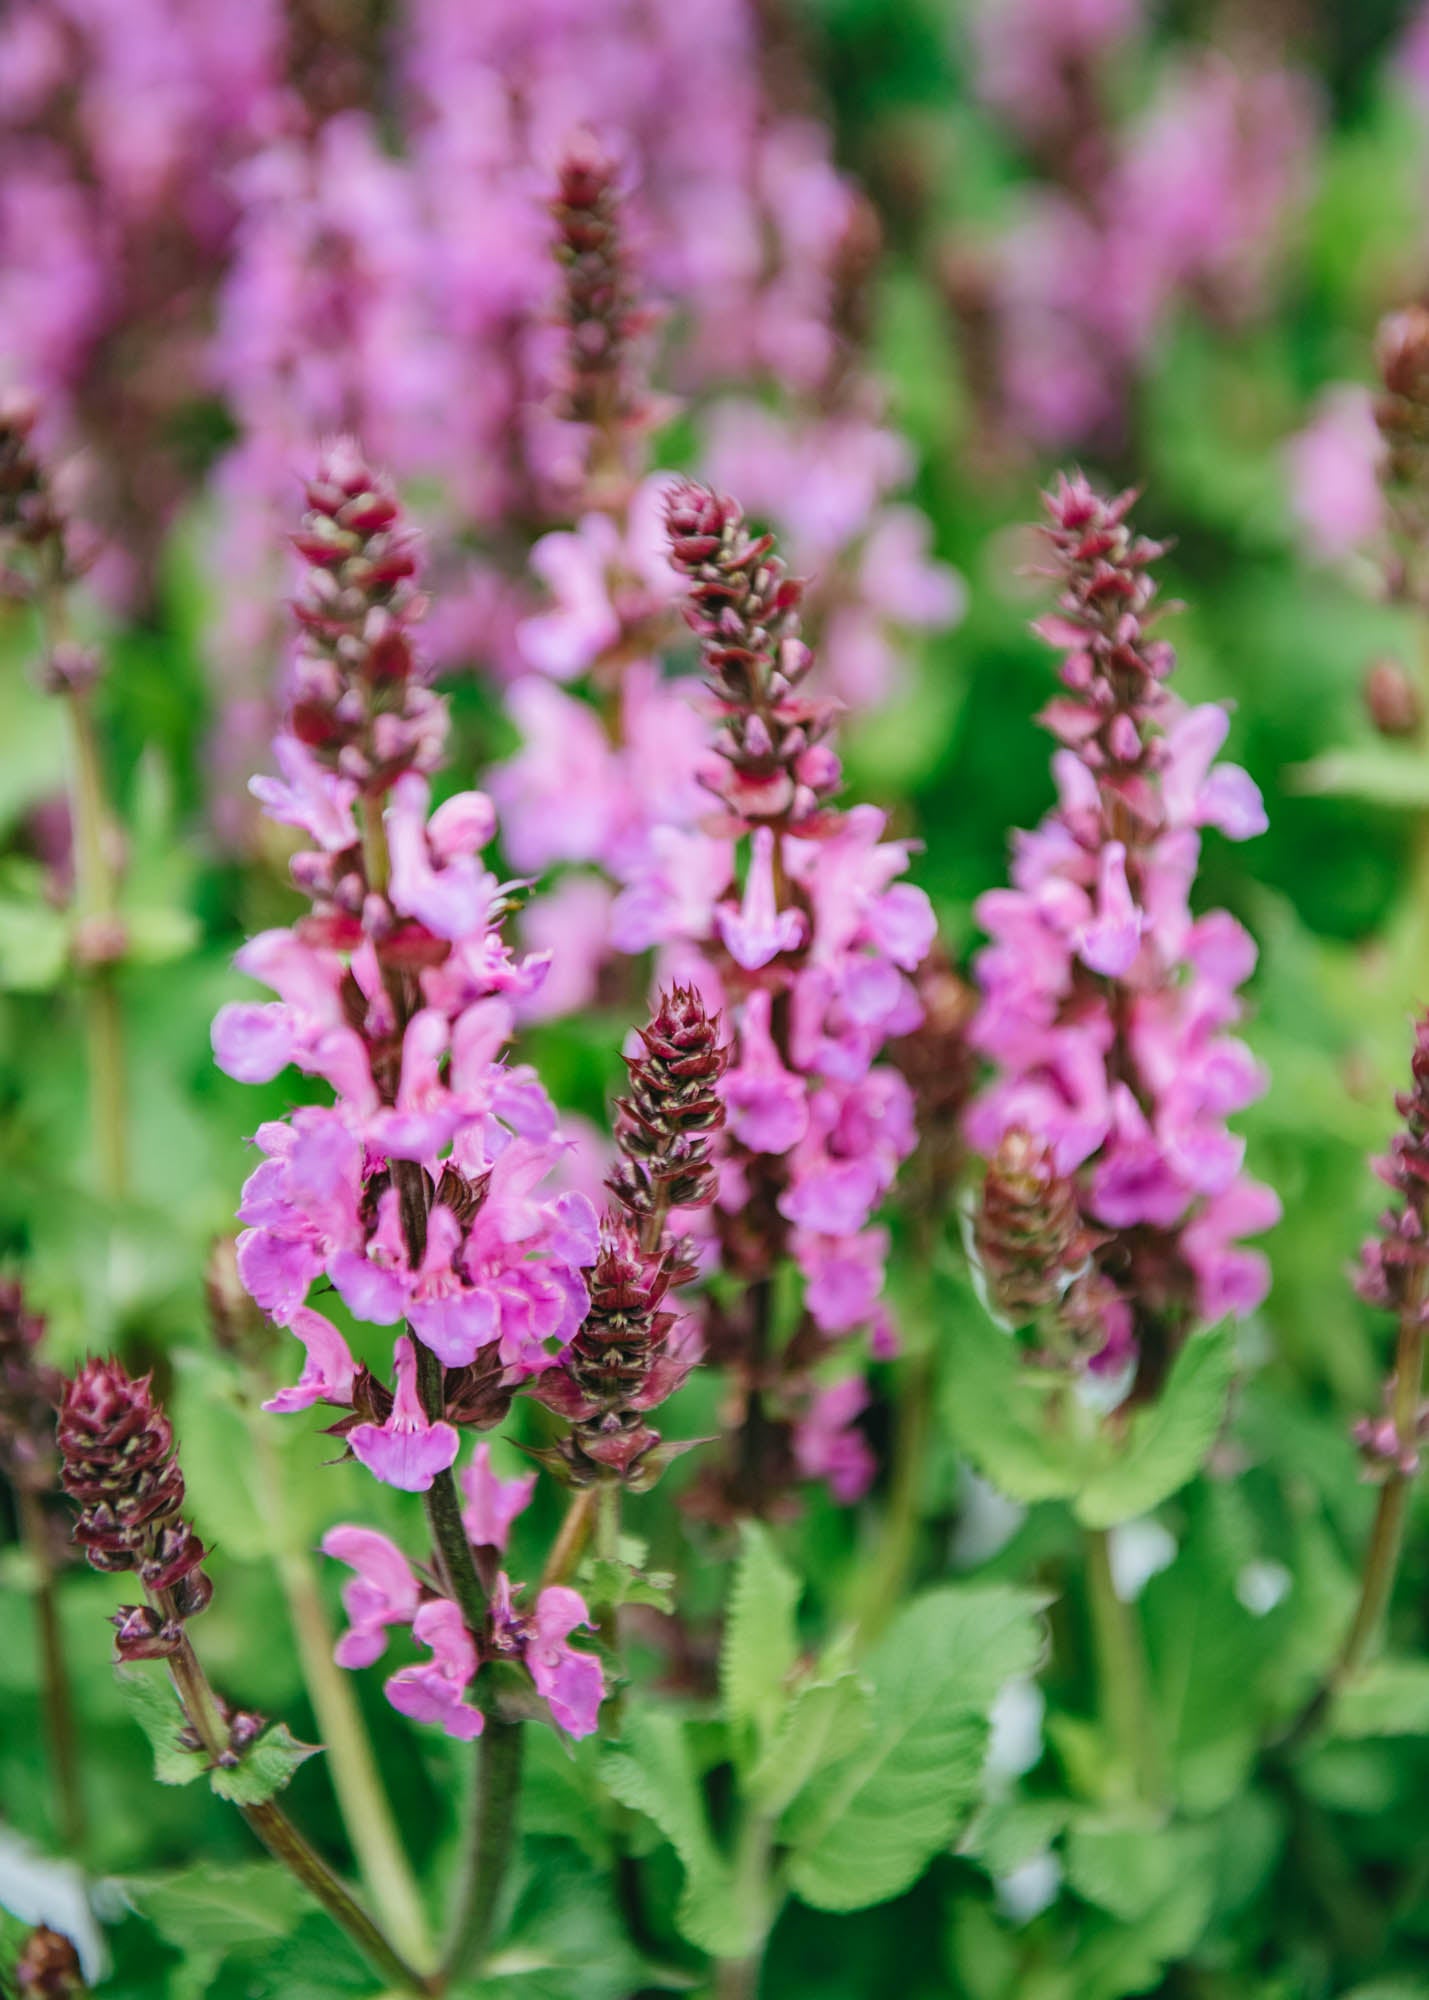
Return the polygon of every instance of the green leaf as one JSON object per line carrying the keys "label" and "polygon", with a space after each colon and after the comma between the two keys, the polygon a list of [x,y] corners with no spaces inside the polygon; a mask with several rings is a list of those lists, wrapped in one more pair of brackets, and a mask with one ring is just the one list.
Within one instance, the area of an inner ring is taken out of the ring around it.
{"label": "green leaf", "polygon": [[794,1615],[800,1592],[799,1581],[779,1556],[765,1527],[748,1521],[742,1527],[743,1547],[730,1596],[720,1663],[720,1684],[724,1713],[735,1729],[737,1749],[748,1739],[740,1725],[751,1725],[757,1744],[762,1747],[772,1735],[788,1702],[788,1682],[797,1658],[798,1644]]}
{"label": "green leaf", "polygon": [[1136,1924],[1166,1902],[1189,1875],[1203,1878],[1205,1901],[1209,1908],[1214,1876],[1215,1833],[1205,1828],[1163,1827],[1149,1814],[1140,1816],[1084,1817],[1071,1827],[1064,1847],[1067,1881],[1077,1894],[1127,1924]]}
{"label": "green leaf", "polygon": [[850,1671],[832,1680],[818,1680],[799,1690],[766,1748],[742,1784],[743,1794],[758,1811],[772,1817],[779,1817],[821,1768],[844,1757],[867,1733],[871,1723],[870,1689],[862,1677]]}
{"label": "green leaf", "polygon": [[148,1737],[154,1754],[155,1777],[161,1784],[185,1785],[204,1775],[206,1762],[201,1752],[184,1749],[178,1740],[187,1722],[164,1669],[157,1662],[121,1668],[117,1677],[121,1695],[127,1708]]}
{"label": "green leaf", "polygon": [[936,1852],[947,1845],[978,1792],[988,1737],[987,1710],[1005,1680],[1032,1669],[1042,1644],[1035,1614],[1042,1600],[1002,1586],[935,1589],[904,1609],[866,1664],[873,1685],[872,1724],[866,1739],[848,1756],[821,1772],[794,1803],[781,1834],[790,1847],[788,1884],[805,1901],[821,1909],[852,1910],[886,1900],[909,1886]]}
{"label": "green leaf", "polygon": [[284,1722],[269,1727],[243,1755],[237,1765],[229,1768],[216,1767],[211,1774],[212,1788],[217,1795],[241,1806],[261,1805],[287,1786],[296,1770],[319,1751],[321,1746],[305,1744],[294,1738]]}
{"label": "green leaf", "polygon": [[1027,1799],[1011,1796],[993,1801],[973,1822],[959,1850],[977,1860],[992,1877],[1004,1876],[1049,1849],[1065,1827],[1071,1807],[1064,1800],[1043,1798]]}
{"label": "green leaf", "polygon": [[1338,1694],[1331,1709],[1328,1726],[1334,1735],[1349,1738],[1429,1735],[1429,1662],[1414,1660],[1382,1660],[1359,1672]]}
{"label": "green leaf", "polygon": [[673,1611],[674,1574],[666,1571],[648,1571],[628,1561],[597,1557],[582,1565],[579,1582],[589,1604],[615,1609],[626,1604],[646,1605],[667,1613]]}
{"label": "green leaf", "polygon": [[190,912],[172,907],[125,907],[121,913],[125,935],[125,957],[133,963],[143,965],[162,964],[187,955],[198,943],[201,933],[199,922]]}
{"label": "green leaf", "polygon": [[1107,1462],[1088,1478],[1073,1502],[1078,1518],[1089,1527],[1104,1528],[1145,1514],[1187,1482],[1199,1468],[1223,1424],[1235,1361],[1234,1334],[1228,1321],[1189,1339],[1173,1366],[1159,1398],[1133,1416]]}
{"label": "green leaf", "polygon": [[70,928],[66,916],[45,901],[43,871],[34,864],[14,857],[0,868],[0,987],[8,991],[36,993],[51,990],[65,978],[69,960]]}
{"label": "green leaf", "polygon": [[751,1949],[763,1931],[768,1915],[758,1898],[736,1897],[733,1868],[713,1840],[684,1720],[670,1712],[634,1706],[627,1716],[622,1748],[604,1759],[602,1771],[611,1792],[623,1804],[652,1820],[671,1844],[685,1869],[685,1886],[675,1915],[678,1928],[691,1943],[717,1956],[739,1957]]}
{"label": "green leaf", "polygon": [[283,1868],[265,1860],[227,1866],[203,1864],[178,1873],[126,1879],[122,1885],[126,1897],[164,1939],[182,1951],[224,1954],[242,1946],[265,1945],[290,1935],[311,1905],[307,1893]]}

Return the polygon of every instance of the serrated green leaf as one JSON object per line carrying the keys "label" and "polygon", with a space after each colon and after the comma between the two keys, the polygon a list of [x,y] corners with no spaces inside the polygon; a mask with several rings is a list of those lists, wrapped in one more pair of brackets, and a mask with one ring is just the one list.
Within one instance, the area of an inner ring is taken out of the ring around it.
{"label": "serrated green leaf", "polygon": [[1108,1461],[1092,1473],[1074,1499],[1074,1511],[1086,1526],[1104,1529],[1148,1512],[1189,1480],[1199,1468],[1223,1424],[1235,1360],[1234,1335],[1228,1321],[1192,1338],[1178,1357],[1158,1399],[1132,1417]]}
{"label": "serrated green leaf", "polygon": [[872,1687],[872,1724],[866,1739],[852,1754],[820,1773],[793,1804],[780,1835],[789,1844],[788,1883],[803,1900],[819,1908],[848,1911],[882,1901],[909,1887],[936,1852],[947,1845],[978,1792],[988,1736],[987,1710],[1006,1679],[1032,1670],[1042,1645],[1035,1614],[1042,1601],[1006,1587],[990,1586],[933,1590],[903,1610],[866,1664]]}
{"label": "serrated green leaf", "polygon": [[754,1734],[755,1754],[774,1732],[788,1701],[788,1681],[796,1661],[798,1645],[794,1614],[800,1593],[799,1581],[779,1556],[765,1527],[748,1521],[742,1527],[743,1546],[729,1600],[720,1665],[721,1696],[724,1713],[736,1732],[736,1752],[748,1754],[749,1730]]}
{"label": "serrated green leaf", "polygon": [[1347,1738],[1429,1735],[1429,1662],[1417,1660],[1381,1660],[1362,1670],[1336,1696],[1329,1715],[1330,1734]]}
{"label": "serrated green leaf", "polygon": [[838,1760],[855,1747],[871,1726],[871,1697],[867,1682],[858,1674],[846,1673],[832,1680],[819,1680],[801,1689],[788,1707],[765,1751],[743,1782],[742,1792],[755,1809],[772,1817],[780,1816],[821,1768]]}
{"label": "serrated green leaf", "polygon": [[178,1740],[187,1723],[164,1669],[155,1662],[121,1668],[117,1677],[123,1701],[149,1740],[154,1755],[155,1777],[161,1784],[185,1785],[204,1775],[206,1761],[200,1752],[183,1749]]}
{"label": "serrated green leaf", "polygon": [[600,1557],[582,1565],[579,1582],[588,1602],[610,1608],[631,1604],[646,1605],[667,1613],[673,1609],[674,1575],[670,1572],[646,1572],[631,1562]]}
{"label": "serrated green leaf", "polygon": [[250,1806],[264,1803],[287,1785],[298,1768],[311,1757],[318,1754],[321,1746],[305,1744],[295,1739],[284,1722],[269,1727],[244,1754],[235,1766],[228,1768],[216,1767],[211,1774],[212,1788],[217,1795],[241,1806]]}
{"label": "serrated green leaf", "polygon": [[673,1847],[685,1870],[685,1885],[675,1917],[681,1934],[697,1947],[718,1956],[739,1957],[752,1948],[762,1932],[768,1916],[756,1898],[736,1897],[734,1870],[713,1839],[684,1721],[670,1712],[637,1707],[628,1714],[621,1749],[604,1759],[601,1771],[610,1790],[619,1801],[653,1821]]}

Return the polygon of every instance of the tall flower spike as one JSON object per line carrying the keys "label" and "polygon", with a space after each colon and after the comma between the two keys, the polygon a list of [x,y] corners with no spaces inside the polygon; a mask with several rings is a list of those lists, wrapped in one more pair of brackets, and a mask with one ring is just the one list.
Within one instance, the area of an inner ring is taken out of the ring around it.
{"label": "tall flower spike", "polygon": [[27,1310],[21,1286],[15,1280],[0,1280],[0,1471],[16,1487],[41,1495],[54,1487],[57,1465],[54,1411],[62,1392],[62,1376],[39,1358],[45,1321]]}
{"label": "tall flower spike", "polygon": [[57,1432],[64,1488],[81,1509],[74,1533],[93,1567],[108,1572],[135,1572],[150,1602],[121,1608],[113,1620],[119,1632],[118,1652],[121,1659],[164,1657],[180,1650],[184,1622],[207,1607],[213,1588],[202,1567],[205,1546],[183,1518],[185,1483],[174,1451],[172,1427],[153,1395],[150,1377],[132,1379],[117,1359],[87,1361],[66,1385]]}
{"label": "tall flower spike", "polygon": [[644,1052],[626,1059],[630,1091],[617,1102],[616,1131],[617,1163],[606,1185],[636,1222],[646,1250],[658,1250],[665,1217],[672,1209],[701,1209],[713,1199],[716,1182],[711,1146],[726,1114],[718,1088],[728,1062],[728,1048],[721,1042],[718,1016],[711,1019],[696,988],[675,986],[661,992],[655,1014],[640,1036]]}
{"label": "tall flower spike", "polygon": [[1257,1305],[1268,1281],[1264,1260],[1237,1243],[1278,1219],[1276,1197],[1241,1173],[1242,1145],[1225,1120],[1261,1093],[1264,1078],[1244,1044],[1223,1032],[1240,1014],[1236,990],[1255,965],[1254,943],[1224,911],[1193,919],[1188,900],[1205,825],[1245,839],[1266,825],[1258,791],[1243,770],[1213,763],[1229,724],[1219,705],[1186,708],[1168,688],[1176,654],[1155,632],[1157,590],[1151,568],[1162,549],[1129,526],[1130,494],[1107,501],[1079,475],[1062,479],[1047,501],[1057,611],[1034,628],[1062,653],[1062,689],[1041,718],[1061,746],[1052,758],[1059,803],[1035,832],[1016,836],[1011,888],[984,896],[977,913],[993,941],[975,963],[983,997],[969,1039],[998,1069],[966,1120],[970,1141],[989,1158],[1019,1129],[1046,1143],[1050,1168],[1073,1184],[1099,1281],[1083,1280],[1068,1302],[1103,1325],[1089,1336],[1094,1366],[1110,1368],[1139,1346],[1141,1394],[1152,1392],[1177,1348],[1198,1327]]}

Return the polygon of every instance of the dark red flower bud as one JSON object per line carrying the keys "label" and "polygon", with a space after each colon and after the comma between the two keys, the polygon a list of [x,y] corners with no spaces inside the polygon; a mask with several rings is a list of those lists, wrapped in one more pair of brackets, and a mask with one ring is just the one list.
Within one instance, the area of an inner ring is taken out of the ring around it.
{"label": "dark red flower bud", "polygon": [[43,1924],[31,1931],[22,1948],[14,1969],[16,2000],[76,2000],[87,1991],[77,1951],[71,1940]]}
{"label": "dark red flower bud", "polygon": [[620,1158],[606,1185],[632,1216],[656,1230],[669,1210],[706,1205],[713,1198],[716,1186],[709,1141],[724,1121],[724,1107],[717,1088],[728,1061],[728,1048],[721,1043],[719,1018],[710,1019],[696,990],[676,987],[662,993],[655,1016],[641,1034],[645,1054],[627,1059],[631,1091],[617,1102],[616,1141]]}

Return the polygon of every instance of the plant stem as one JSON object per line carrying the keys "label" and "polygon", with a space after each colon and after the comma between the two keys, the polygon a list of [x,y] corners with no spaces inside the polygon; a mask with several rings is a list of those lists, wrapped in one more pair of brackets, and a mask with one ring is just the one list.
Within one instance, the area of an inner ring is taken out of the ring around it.
{"label": "plant stem", "polygon": [[[119,925],[119,836],[107,794],[88,690],[69,688],[62,696],[70,721],[70,801],[73,827],[74,907],[78,921],[94,929]],[[86,1022],[93,1141],[101,1191],[111,1201],[123,1200],[128,1188],[127,1100],[122,1016],[114,961],[102,955],[82,971],[81,986]],[[68,639],[68,625],[63,580],[55,574],[46,580],[38,602],[47,656]]]}
{"label": "plant stem", "polygon": [[502,1889],[515,1848],[522,1762],[522,1726],[488,1714],[479,1745],[469,1871],[444,1966],[443,1983],[478,1973],[495,1931]]}
{"label": "plant stem", "polygon": [[[403,1958],[363,1908],[277,1805],[270,1801],[238,1808],[270,1854],[302,1883],[358,1947],[384,1979],[404,1991],[424,1995],[439,1990]],[[212,1690],[186,1635],[169,1663],[172,1678],[188,1720],[211,1758],[216,1759],[227,1752],[227,1729]]]}
{"label": "plant stem", "polygon": [[56,1802],[56,1822],[63,1844],[73,1854],[82,1848],[85,1832],[85,1816],[70,1682],[60,1629],[54,1574],[43,1507],[38,1496],[22,1485],[17,1494],[22,1534],[34,1575],[34,1593],[46,1730]]}
{"label": "plant stem", "polygon": [[1115,1591],[1111,1566],[1109,1537],[1106,1529],[1085,1530],[1088,1593],[1101,1707],[1109,1731],[1118,1742],[1131,1776],[1136,1797],[1153,1806],[1164,1803],[1165,1780],[1160,1747],[1151,1706],[1145,1661],[1135,1615]]}
{"label": "plant stem", "polygon": [[874,1552],[877,1561],[865,1584],[856,1621],[861,1644],[877,1637],[903,1596],[917,1541],[923,1469],[931,1423],[934,1372],[932,1351],[923,1351],[908,1358],[899,1386],[889,1494],[881,1533]]}
{"label": "plant stem", "polygon": [[[1388,1608],[1398,1567],[1414,1475],[1391,1467],[1380,1489],[1366,1553],[1358,1602],[1336,1660],[1283,1739],[1282,1748],[1297,1748],[1314,1733],[1336,1695],[1363,1665]],[[1401,1450],[1410,1454],[1416,1445],[1423,1372],[1425,1333],[1419,1316],[1424,1309],[1416,1288],[1399,1323],[1391,1412]]]}
{"label": "plant stem", "polygon": [[575,1569],[591,1531],[597,1488],[588,1485],[574,1493],[556,1540],[553,1544],[541,1577],[541,1589],[567,1582]]}
{"label": "plant stem", "polygon": [[334,1637],[310,1559],[291,1533],[284,1493],[283,1465],[264,1423],[256,1419],[250,1423],[258,1475],[258,1493],[297,1645],[302,1672],[324,1744],[327,1766],[343,1825],[364,1885],[397,1948],[421,1964],[429,1961],[431,1949],[421,1898],[391,1810],[351,1680],[333,1659]]}

